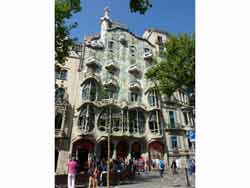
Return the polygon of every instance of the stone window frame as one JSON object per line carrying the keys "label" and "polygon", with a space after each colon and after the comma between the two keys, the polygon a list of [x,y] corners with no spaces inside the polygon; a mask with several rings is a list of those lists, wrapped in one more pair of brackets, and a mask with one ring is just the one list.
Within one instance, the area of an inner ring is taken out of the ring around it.
{"label": "stone window frame", "polygon": [[171,143],[171,148],[174,149],[178,149],[179,143],[178,145],[178,140],[177,135],[171,135],[170,139]]}
{"label": "stone window frame", "polygon": [[55,78],[59,80],[68,80],[68,70],[62,68],[58,68],[57,70],[56,68],[55,74]]}
{"label": "stone window frame", "polygon": [[129,47],[129,51],[131,56],[134,57],[136,56],[137,50],[135,46],[134,45],[130,45]]}
{"label": "stone window frame", "polygon": [[151,133],[156,134],[162,134],[164,132],[163,129],[164,120],[162,114],[159,110],[152,110],[154,111],[150,111],[148,121],[148,125],[151,132]]}
{"label": "stone window frame", "polygon": [[99,92],[99,87],[98,82],[94,79],[89,79],[85,81],[81,88],[81,96],[82,100],[84,100],[97,101],[98,100]]}
{"label": "stone window frame", "polygon": [[77,124],[80,129],[86,132],[90,132],[94,129],[95,125],[95,107],[93,105],[87,104],[86,106],[82,108],[79,114],[78,120],[78,124]]}
{"label": "stone window frame", "polygon": [[147,98],[149,106],[154,107],[159,107],[159,96],[158,96],[156,91],[149,91],[148,93],[148,97]]}

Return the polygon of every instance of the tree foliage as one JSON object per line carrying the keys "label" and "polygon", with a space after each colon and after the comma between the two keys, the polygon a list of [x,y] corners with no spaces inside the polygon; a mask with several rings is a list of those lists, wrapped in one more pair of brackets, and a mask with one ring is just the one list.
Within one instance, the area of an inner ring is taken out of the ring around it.
{"label": "tree foliage", "polygon": [[80,11],[81,10],[80,1],[81,0],[56,0],[55,3],[55,58],[56,62],[63,64],[68,56],[69,56],[69,51],[71,47],[72,47],[74,43],[74,39],[70,38],[70,31],[77,26],[77,23],[68,24],[67,25],[66,20],[72,17],[72,15]]}
{"label": "tree foliage", "polygon": [[154,65],[146,73],[146,78],[154,82],[156,86],[152,89],[156,89],[169,97],[176,91],[180,90],[181,91],[188,94],[194,96],[195,88],[195,38],[194,34],[190,36],[186,34],[180,34],[179,36],[171,35],[168,40],[165,44],[165,48],[161,59],[154,59]]}
{"label": "tree foliage", "polygon": [[145,14],[145,13],[148,9],[152,7],[152,5],[151,0],[130,0],[130,8],[131,12],[139,12],[141,14]]}

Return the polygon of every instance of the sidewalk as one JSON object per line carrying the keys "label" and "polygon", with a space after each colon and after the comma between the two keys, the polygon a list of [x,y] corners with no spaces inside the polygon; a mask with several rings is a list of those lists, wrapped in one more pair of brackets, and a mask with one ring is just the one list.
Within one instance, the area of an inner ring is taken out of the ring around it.
{"label": "sidewalk", "polygon": [[[149,176],[144,173],[140,173],[140,175],[136,175],[136,177],[134,181],[126,181],[121,183],[123,184],[114,186],[110,186],[110,188],[177,188],[175,187],[183,188],[187,188],[186,176],[185,175],[184,171],[177,173],[179,174],[173,175],[168,171],[164,173],[164,178],[162,179],[160,178],[159,173],[158,171],[151,171],[149,175]],[[76,188],[86,188],[88,187],[88,183],[89,182],[85,181],[80,184],[76,184]],[[195,188],[195,177],[192,177],[191,186],[188,188]],[[66,184],[59,187],[56,188],[67,188]],[[102,188],[107,188],[105,187],[104,187]]]}

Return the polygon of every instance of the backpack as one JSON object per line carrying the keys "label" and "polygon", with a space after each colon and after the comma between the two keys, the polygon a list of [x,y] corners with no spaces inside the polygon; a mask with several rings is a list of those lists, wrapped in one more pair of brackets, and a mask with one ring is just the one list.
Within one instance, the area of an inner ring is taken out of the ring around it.
{"label": "backpack", "polygon": [[161,159],[160,164],[160,168],[163,169],[164,169],[165,166],[163,161]]}

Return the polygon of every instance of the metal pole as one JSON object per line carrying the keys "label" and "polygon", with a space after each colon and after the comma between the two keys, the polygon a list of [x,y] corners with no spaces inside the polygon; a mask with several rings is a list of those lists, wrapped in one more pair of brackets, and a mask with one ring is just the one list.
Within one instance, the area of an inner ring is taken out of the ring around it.
{"label": "metal pole", "polygon": [[185,172],[187,184],[188,187],[190,187],[190,183],[188,175],[188,170],[186,166],[185,168]]}
{"label": "metal pole", "polygon": [[110,136],[111,122],[111,108],[109,108],[110,114],[109,112],[109,117],[108,132],[108,155],[107,170],[107,188],[111,187],[110,186],[109,178],[110,174]]}

